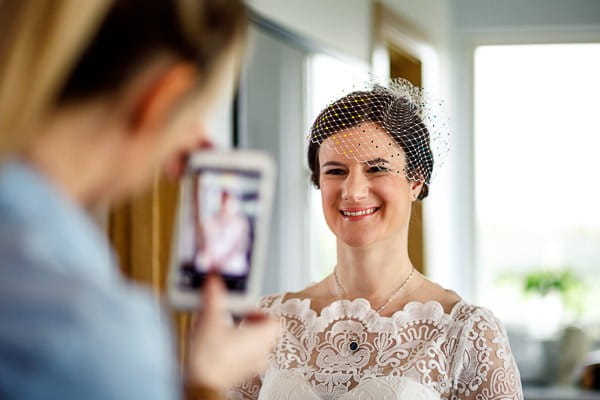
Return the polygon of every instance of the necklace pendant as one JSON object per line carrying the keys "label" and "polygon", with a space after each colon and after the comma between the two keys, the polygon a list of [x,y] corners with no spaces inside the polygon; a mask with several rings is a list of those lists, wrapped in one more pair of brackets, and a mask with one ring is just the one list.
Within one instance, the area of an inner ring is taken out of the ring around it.
{"label": "necklace pendant", "polygon": [[354,352],[359,349],[358,338],[355,337],[351,337],[349,342],[348,347],[351,352]]}

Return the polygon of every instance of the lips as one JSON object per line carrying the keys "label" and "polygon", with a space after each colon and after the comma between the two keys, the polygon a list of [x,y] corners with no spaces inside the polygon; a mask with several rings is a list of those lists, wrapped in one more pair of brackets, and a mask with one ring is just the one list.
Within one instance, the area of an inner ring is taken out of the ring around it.
{"label": "lips", "polygon": [[373,215],[375,213],[381,208],[379,207],[371,207],[367,208],[359,208],[340,210],[340,214],[345,217],[351,218],[354,217],[361,217]]}

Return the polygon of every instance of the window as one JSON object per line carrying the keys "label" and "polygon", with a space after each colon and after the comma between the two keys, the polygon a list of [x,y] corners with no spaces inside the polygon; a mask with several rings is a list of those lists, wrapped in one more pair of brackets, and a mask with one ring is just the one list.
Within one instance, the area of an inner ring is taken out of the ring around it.
{"label": "window", "polygon": [[[526,327],[532,335],[542,337],[549,336],[563,323],[600,321],[600,308],[592,306],[600,303],[600,292],[592,290],[600,284],[598,270],[600,263],[600,157],[600,44],[560,44],[556,45],[510,45],[477,47],[475,54],[475,170],[477,289],[478,302],[491,307],[505,323]],[[543,314],[538,310],[541,305],[546,310]],[[526,293],[524,288],[528,282],[530,290]]]}

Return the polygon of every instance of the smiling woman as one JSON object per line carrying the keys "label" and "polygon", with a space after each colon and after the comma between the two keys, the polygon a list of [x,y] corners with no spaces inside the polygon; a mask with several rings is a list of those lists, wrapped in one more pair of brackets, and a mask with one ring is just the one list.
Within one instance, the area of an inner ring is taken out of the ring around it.
{"label": "smiling woman", "polygon": [[[406,179],[404,175],[396,172],[405,170],[404,152],[399,145],[390,142],[390,136],[375,124],[365,124],[361,127],[352,128],[344,133],[338,133],[328,138],[321,146],[318,158],[321,164],[316,166],[320,170],[319,183],[322,195],[322,204],[326,222],[334,234],[342,241],[352,247],[363,246],[383,239],[398,240],[407,239],[411,202],[419,196],[423,183]],[[339,136],[344,134],[352,137],[347,140],[347,145],[359,148],[366,134],[374,148],[371,152],[375,158],[363,162],[348,158],[336,150],[334,143],[339,142]],[[390,151],[401,155],[391,159]]]}
{"label": "smiling woman", "polygon": [[315,120],[311,129],[308,156],[312,182],[321,190],[322,207],[327,224],[336,237],[337,264],[325,279],[299,292],[272,295],[263,299],[263,308],[282,319],[283,334],[271,356],[269,367],[264,375],[244,382],[235,390],[234,398],[339,399],[385,398],[390,399],[523,399],[519,376],[503,327],[489,310],[465,303],[457,294],[430,281],[415,269],[408,254],[408,230],[412,204],[426,196],[433,171],[435,149],[440,148],[440,126],[434,115],[428,114],[419,90],[402,81],[349,94],[326,107]]}

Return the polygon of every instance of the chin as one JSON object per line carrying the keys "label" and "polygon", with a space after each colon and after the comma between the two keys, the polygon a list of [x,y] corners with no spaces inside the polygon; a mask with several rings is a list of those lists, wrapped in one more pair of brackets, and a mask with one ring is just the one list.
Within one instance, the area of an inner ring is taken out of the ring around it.
{"label": "chin", "polygon": [[365,237],[365,235],[358,235],[354,236],[338,236],[338,239],[343,243],[348,246],[356,248],[364,247],[376,242],[376,239],[371,237]]}

